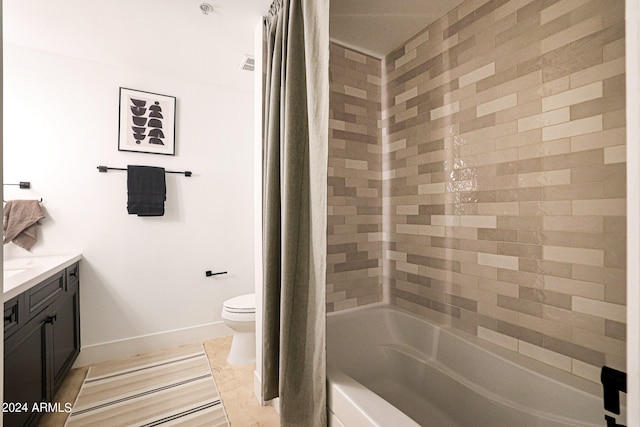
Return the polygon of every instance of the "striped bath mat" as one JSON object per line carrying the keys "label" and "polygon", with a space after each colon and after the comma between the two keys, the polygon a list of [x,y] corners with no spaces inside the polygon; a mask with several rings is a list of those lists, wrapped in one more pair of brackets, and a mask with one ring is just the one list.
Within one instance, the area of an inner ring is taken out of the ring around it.
{"label": "striped bath mat", "polygon": [[179,425],[190,426],[230,426],[202,344],[196,344],[138,356],[127,359],[100,364],[90,368],[65,426],[69,427],[92,426],[174,426]]}

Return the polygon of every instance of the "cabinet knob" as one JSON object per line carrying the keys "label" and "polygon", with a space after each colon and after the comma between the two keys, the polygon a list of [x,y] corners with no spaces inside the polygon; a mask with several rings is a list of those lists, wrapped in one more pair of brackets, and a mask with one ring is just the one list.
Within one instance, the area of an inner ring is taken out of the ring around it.
{"label": "cabinet knob", "polygon": [[58,315],[54,315],[52,316],[48,316],[44,321],[44,323],[53,324],[55,320],[56,322],[57,316]]}

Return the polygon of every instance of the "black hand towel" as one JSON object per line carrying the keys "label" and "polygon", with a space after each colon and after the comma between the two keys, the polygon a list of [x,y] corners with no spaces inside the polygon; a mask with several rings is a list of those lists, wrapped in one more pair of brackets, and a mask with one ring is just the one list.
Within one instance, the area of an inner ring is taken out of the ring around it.
{"label": "black hand towel", "polygon": [[127,170],[128,174],[127,178],[128,200],[128,213],[140,216],[164,216],[164,202],[166,198],[165,168],[145,166],[136,166],[128,165]]}

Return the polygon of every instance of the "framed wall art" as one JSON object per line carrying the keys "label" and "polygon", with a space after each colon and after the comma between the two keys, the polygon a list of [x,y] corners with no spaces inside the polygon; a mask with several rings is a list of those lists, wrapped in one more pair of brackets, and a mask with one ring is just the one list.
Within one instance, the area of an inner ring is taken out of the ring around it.
{"label": "framed wall art", "polygon": [[176,97],[124,88],[120,87],[119,135],[118,150],[169,155],[175,155],[175,131]]}

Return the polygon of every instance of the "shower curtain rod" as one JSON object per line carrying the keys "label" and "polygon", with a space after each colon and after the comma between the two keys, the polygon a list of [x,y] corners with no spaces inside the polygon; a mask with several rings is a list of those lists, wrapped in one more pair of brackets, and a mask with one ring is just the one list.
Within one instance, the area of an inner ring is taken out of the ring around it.
{"label": "shower curtain rod", "polygon": [[[109,170],[120,170],[125,171],[128,169],[126,168],[119,168],[103,166],[96,166],[100,173],[101,172],[105,172],[105,173]],[[191,177],[193,172],[189,171],[170,171],[166,170],[165,173],[183,174],[187,177]]]}

